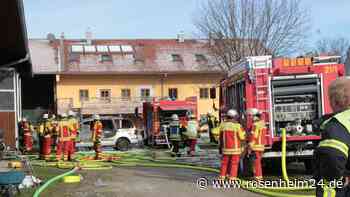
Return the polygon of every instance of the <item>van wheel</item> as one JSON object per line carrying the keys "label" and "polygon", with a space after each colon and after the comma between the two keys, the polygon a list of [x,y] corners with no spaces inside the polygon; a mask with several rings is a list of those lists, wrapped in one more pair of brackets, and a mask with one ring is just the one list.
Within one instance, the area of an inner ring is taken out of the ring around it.
{"label": "van wheel", "polygon": [[124,138],[121,138],[117,140],[116,145],[116,149],[122,151],[127,151],[129,149],[130,143],[128,139]]}

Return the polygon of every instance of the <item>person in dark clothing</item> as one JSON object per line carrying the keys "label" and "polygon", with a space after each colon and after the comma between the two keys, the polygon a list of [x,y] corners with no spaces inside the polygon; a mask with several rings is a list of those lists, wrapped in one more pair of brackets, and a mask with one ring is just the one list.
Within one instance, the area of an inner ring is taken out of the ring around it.
{"label": "person in dark clothing", "polygon": [[209,111],[207,114],[207,119],[209,132],[210,142],[214,142],[216,141],[214,136],[212,132],[213,129],[218,126],[219,123],[215,116],[214,116],[212,111]]}
{"label": "person in dark clothing", "polygon": [[348,181],[346,177],[349,175],[347,172],[350,166],[348,155],[349,155],[350,139],[350,78],[340,78],[333,82],[332,83],[329,88],[329,97],[332,108],[334,112],[331,117],[323,117],[322,123],[320,125],[322,139],[314,153],[314,161],[315,165],[314,170],[314,175],[316,190],[316,197],[322,197],[326,196],[335,197],[343,197],[350,196],[350,188],[346,185]]}

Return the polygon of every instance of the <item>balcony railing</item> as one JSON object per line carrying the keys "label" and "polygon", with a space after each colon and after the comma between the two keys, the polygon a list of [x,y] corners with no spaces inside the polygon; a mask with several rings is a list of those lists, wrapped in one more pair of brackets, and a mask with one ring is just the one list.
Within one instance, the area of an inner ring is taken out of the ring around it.
{"label": "balcony railing", "polygon": [[96,114],[94,113],[101,114],[131,114],[135,112],[135,108],[137,107],[139,112],[143,112],[142,111],[143,102],[150,102],[156,97],[109,97],[107,98],[90,98],[87,100],[81,102],[81,113],[84,114]]}

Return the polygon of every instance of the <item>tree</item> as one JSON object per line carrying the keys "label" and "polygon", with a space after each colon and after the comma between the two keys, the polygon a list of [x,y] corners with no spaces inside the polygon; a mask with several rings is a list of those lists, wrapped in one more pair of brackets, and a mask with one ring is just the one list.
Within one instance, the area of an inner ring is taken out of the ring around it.
{"label": "tree", "polygon": [[350,46],[349,40],[345,39],[347,38],[339,37],[341,38],[323,38],[317,41],[315,45],[314,54],[319,55],[323,55],[321,54],[328,55],[334,55],[341,56],[341,62],[344,63],[347,55],[347,51]]}
{"label": "tree", "polygon": [[350,76],[350,47],[349,47],[346,53],[345,62],[344,61],[346,71],[346,75]]}
{"label": "tree", "polygon": [[307,33],[309,17],[306,10],[302,9],[299,0],[288,0],[284,1],[278,0],[207,0],[200,8],[194,23],[201,35],[214,42],[210,42],[209,47],[211,53],[222,70],[229,71],[233,64],[248,56],[265,55],[269,54],[277,56],[290,54],[300,49],[304,44]]}

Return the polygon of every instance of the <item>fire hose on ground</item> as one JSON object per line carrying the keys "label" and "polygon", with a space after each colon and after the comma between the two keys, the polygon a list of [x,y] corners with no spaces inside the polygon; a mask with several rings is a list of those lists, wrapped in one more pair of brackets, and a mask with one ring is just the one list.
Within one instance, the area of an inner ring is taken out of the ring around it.
{"label": "fire hose on ground", "polygon": [[[118,155],[123,158],[120,160],[111,161],[111,166],[103,162],[99,161],[94,162],[90,161],[81,161],[76,164],[68,163],[52,164],[52,166],[56,166],[62,168],[73,168],[73,169],[65,173],[52,178],[49,180],[35,192],[34,197],[38,197],[41,192],[48,188],[49,185],[62,178],[66,176],[70,175],[74,173],[79,169],[94,170],[110,169],[114,166],[119,167],[153,167],[176,168],[187,169],[218,173],[219,171],[218,169],[209,167],[197,166],[192,164],[184,163],[176,163],[173,159],[162,160],[135,154],[119,153]],[[238,180],[242,188],[252,192],[274,197],[313,197],[316,195],[296,194],[290,194],[285,192],[312,190],[315,188],[309,187],[279,187],[257,188],[249,187],[248,181],[244,180]],[[287,183],[289,180],[286,168],[286,131],[282,129],[282,156],[281,160],[282,168],[282,174],[283,178]],[[85,153],[83,155],[87,155],[90,153]],[[78,167],[73,167],[75,165]]]}

